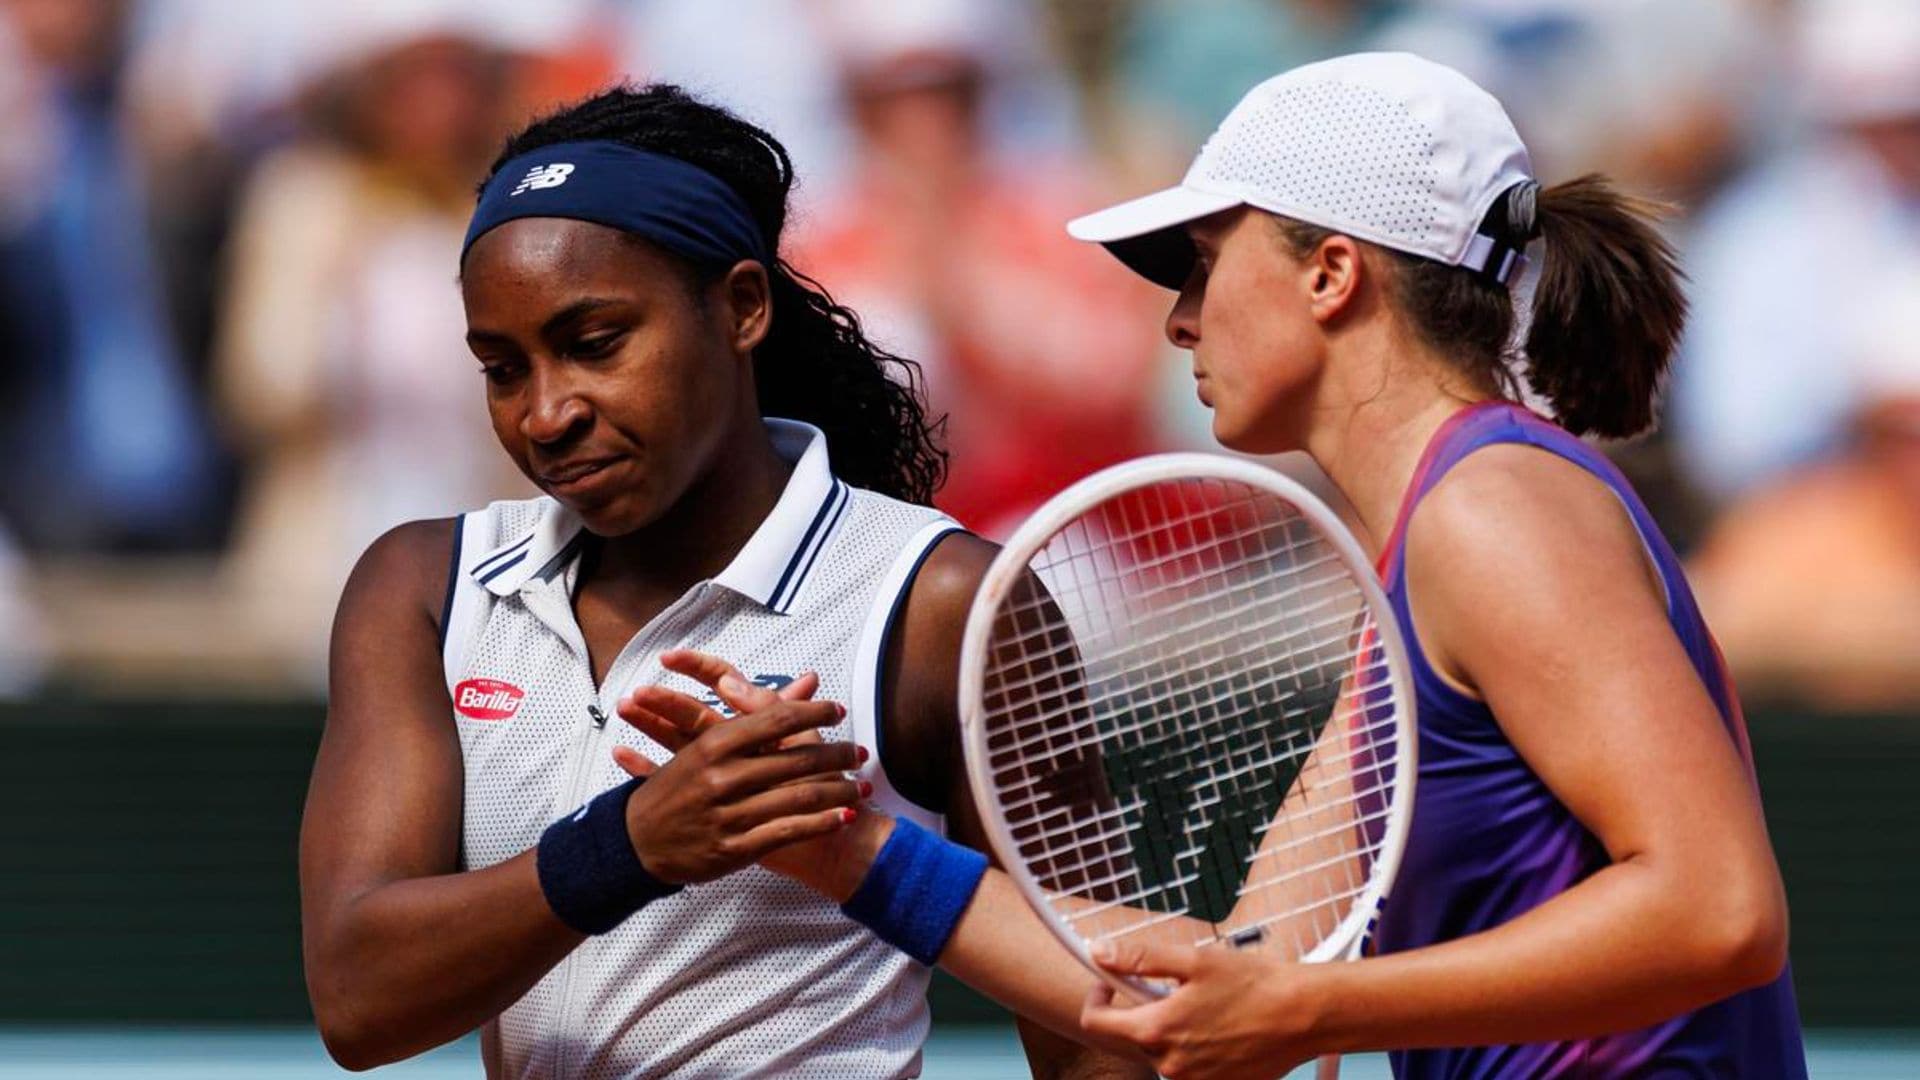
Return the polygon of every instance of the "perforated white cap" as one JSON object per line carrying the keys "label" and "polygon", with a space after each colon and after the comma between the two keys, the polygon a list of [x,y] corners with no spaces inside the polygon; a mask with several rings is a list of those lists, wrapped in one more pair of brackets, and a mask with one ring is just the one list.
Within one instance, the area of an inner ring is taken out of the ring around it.
{"label": "perforated white cap", "polygon": [[1078,239],[1102,243],[1131,268],[1166,288],[1181,288],[1194,257],[1183,224],[1243,204],[1407,253],[1490,273],[1503,282],[1520,259],[1514,247],[1479,231],[1495,201],[1512,186],[1532,179],[1528,152],[1500,103],[1458,71],[1409,53],[1361,53],[1305,65],[1264,81],[1244,96],[1203,146],[1180,185],[1073,220],[1067,230]]}

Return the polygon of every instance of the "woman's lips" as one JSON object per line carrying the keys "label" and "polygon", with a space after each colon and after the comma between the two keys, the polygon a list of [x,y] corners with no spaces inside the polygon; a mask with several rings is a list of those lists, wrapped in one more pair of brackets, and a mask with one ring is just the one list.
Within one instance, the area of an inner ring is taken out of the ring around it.
{"label": "woman's lips", "polygon": [[612,466],[618,463],[620,458],[604,458],[568,462],[541,472],[540,479],[543,486],[555,496],[581,494],[605,481]]}

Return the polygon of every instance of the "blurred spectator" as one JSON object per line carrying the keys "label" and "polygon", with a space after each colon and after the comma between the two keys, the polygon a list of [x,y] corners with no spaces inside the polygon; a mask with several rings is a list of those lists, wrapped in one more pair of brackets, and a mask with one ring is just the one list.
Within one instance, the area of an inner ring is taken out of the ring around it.
{"label": "blurred spectator", "polygon": [[1760,77],[1766,57],[1763,25],[1748,0],[1433,0],[1389,21],[1374,37],[1373,47],[1415,51],[1464,70],[1506,104],[1527,140],[1536,170],[1551,181],[1599,170],[1629,188],[1686,206],[1700,203],[1745,156],[1747,142],[1770,105]]}
{"label": "blurred spectator", "polygon": [[1920,252],[1920,5],[1908,0],[1807,0],[1798,20],[1799,76],[1813,132],[1728,193],[1702,218],[1691,244],[1690,267],[1695,283],[1693,328],[1676,375],[1670,421],[1683,461],[1697,481],[1716,498],[1734,497],[1786,469],[1837,449],[1844,437],[1855,391],[1835,370],[1834,358],[1861,348],[1856,334],[1871,321],[1871,285],[1887,266],[1902,264]]}
{"label": "blurred spectator", "polygon": [[331,607],[353,558],[382,530],[409,518],[451,514],[519,490],[486,422],[481,379],[463,344],[464,318],[454,277],[473,186],[497,145],[504,119],[500,57],[459,29],[424,19],[387,24],[392,36],[373,35],[364,24],[312,95],[314,131],[263,161],[247,190],[232,243],[218,372],[225,413],[254,464],[231,559],[262,632],[320,671]]}
{"label": "blurred spectator", "polygon": [[142,173],[120,123],[121,69],[127,5],[109,0],[0,0],[0,345],[6,393],[0,403],[0,510],[29,546],[42,549],[163,548],[205,543],[217,533],[213,442],[170,335],[149,251]]}
{"label": "blurred spectator", "polygon": [[845,84],[862,150],[848,194],[821,211],[800,263],[864,316],[880,340],[924,366],[934,410],[947,413],[952,476],[939,501],[950,513],[989,535],[1003,533],[1048,495],[1093,469],[1153,448],[1149,403],[1163,300],[1108,259],[1094,258],[1064,235],[1063,221],[1097,202],[1076,162],[1031,155],[1003,165],[985,149],[981,107],[996,39],[976,7],[952,0],[931,5],[837,4]]}
{"label": "blurred spectator", "polygon": [[1155,117],[1192,141],[1205,137],[1250,87],[1294,66],[1358,49],[1404,5],[1394,0],[1139,0],[1131,16],[1121,44],[1121,89],[1133,111],[1152,122]]}
{"label": "blurred spectator", "polygon": [[[839,200],[851,180],[859,139],[848,121],[841,77],[845,49],[885,50],[885,37],[904,28],[910,35],[923,19],[943,20],[962,5],[945,0],[847,2],[835,0],[622,0],[627,34],[626,67],[639,78],[677,83],[771,130],[788,147],[799,177],[795,195],[803,208]],[[1034,26],[1031,0],[968,0],[964,5],[984,50],[980,59],[991,69],[979,105],[985,138],[994,149],[1022,152],[1051,149],[1070,137],[1073,127],[1068,89],[1048,62]]]}
{"label": "blurred spectator", "polygon": [[203,383],[213,346],[222,256],[240,188],[259,156],[295,132],[301,100],[334,69],[378,43],[431,29],[484,42],[513,54],[508,98],[516,104],[549,103],[586,96],[611,80],[615,70],[612,48],[597,31],[601,0],[543,0],[537,6],[506,0],[362,0],[319,8],[305,0],[144,0],[129,75],[128,118],[147,159],[156,235],[178,337]]}
{"label": "blurred spectator", "polygon": [[738,0],[720,5],[706,0],[626,0],[624,67],[637,78],[677,83],[710,100],[721,103],[776,134],[795,162],[801,196],[809,198],[831,192],[841,178],[851,151],[849,134],[842,120],[832,49],[814,0]]}
{"label": "blurred spectator", "polygon": [[1850,375],[1849,446],[1837,459],[1788,474],[1739,503],[1724,516],[1690,568],[1702,604],[1745,691],[1754,696],[1791,696],[1830,709],[1887,709],[1920,707],[1920,261],[1884,274],[1872,290],[1873,312],[1859,353],[1834,355],[1829,375]]}

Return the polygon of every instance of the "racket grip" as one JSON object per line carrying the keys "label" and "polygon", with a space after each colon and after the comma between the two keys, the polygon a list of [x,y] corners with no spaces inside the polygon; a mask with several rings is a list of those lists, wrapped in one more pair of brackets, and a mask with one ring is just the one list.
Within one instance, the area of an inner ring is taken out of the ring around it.
{"label": "racket grip", "polygon": [[1329,1054],[1319,1057],[1316,1068],[1316,1080],[1338,1080],[1340,1069],[1340,1056],[1336,1054]]}

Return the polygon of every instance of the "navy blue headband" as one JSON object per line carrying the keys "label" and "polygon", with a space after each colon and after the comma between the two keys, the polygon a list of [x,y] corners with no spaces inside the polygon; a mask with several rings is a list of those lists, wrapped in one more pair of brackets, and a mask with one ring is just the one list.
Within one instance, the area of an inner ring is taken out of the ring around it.
{"label": "navy blue headband", "polygon": [[706,171],[676,158],[604,140],[558,143],[517,157],[503,164],[482,191],[462,247],[461,261],[479,236],[511,220],[528,217],[555,217],[588,221],[629,232],[700,264],[729,266],[745,258],[767,262],[764,239],[742,199],[722,181]]}

